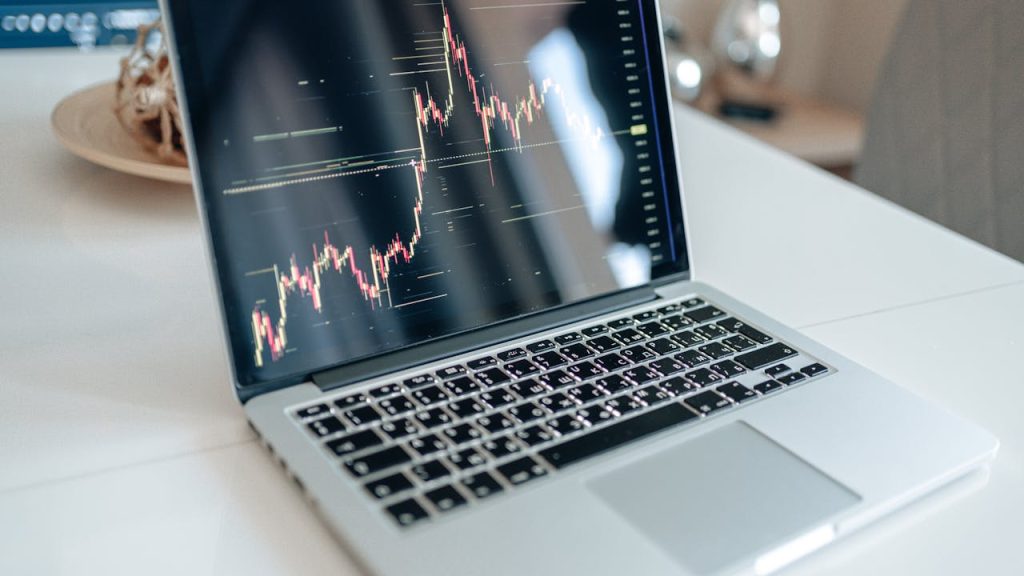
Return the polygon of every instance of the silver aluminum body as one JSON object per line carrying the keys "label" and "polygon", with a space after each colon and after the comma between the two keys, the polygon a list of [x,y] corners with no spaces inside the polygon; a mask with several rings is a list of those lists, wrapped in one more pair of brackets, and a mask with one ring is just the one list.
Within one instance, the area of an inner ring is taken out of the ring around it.
{"label": "silver aluminum body", "polygon": [[[693,424],[687,424],[583,462],[520,488],[408,530],[399,529],[372,499],[285,413],[289,409],[325,395],[311,383],[260,396],[245,404],[251,422],[293,476],[298,478],[317,512],[355,558],[371,572],[379,575],[544,574],[686,574],[690,572],[610,507],[591,488],[598,479],[738,420],[746,423],[859,496],[860,501],[835,516],[805,528],[808,533],[826,528],[829,536],[810,545],[786,548],[795,537],[779,534],[779,540],[761,550],[737,550],[735,560],[719,573],[762,574],[766,566],[792,561],[837,537],[842,537],[987,463],[995,454],[999,443],[988,433],[875,374],[707,285],[682,281],[658,291],[665,298],[694,295],[703,296],[831,366],[839,372]],[[441,363],[371,381],[345,390],[351,393],[456,361],[455,357]],[[467,355],[466,359],[486,353],[482,350]],[[715,466],[711,460],[693,466]],[[690,517],[679,522],[700,522]]]}

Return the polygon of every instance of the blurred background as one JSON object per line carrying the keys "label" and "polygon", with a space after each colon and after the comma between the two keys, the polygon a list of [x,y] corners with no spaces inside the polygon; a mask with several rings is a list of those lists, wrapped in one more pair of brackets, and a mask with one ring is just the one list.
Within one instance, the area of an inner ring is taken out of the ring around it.
{"label": "blurred background", "polygon": [[[863,137],[863,118],[873,92],[875,77],[907,0],[779,0],[781,48],[776,68],[766,84],[772,95],[744,99],[744,103],[765,104],[779,112],[772,120],[726,118],[740,128],[787,151],[848,178],[858,158]],[[113,44],[128,45],[132,43],[136,26],[152,21],[158,14],[156,2],[146,0],[102,2],[83,0],[60,2],[34,1],[0,4],[0,48],[35,48],[76,45],[84,49]],[[665,13],[676,18],[674,23],[686,44],[710,49],[716,24],[722,17],[728,0],[662,0]],[[718,113],[717,102],[693,102],[710,113]],[[701,92],[705,98],[712,84],[705,77]]]}
{"label": "blurred background", "polygon": [[[1024,2],[1019,0],[662,0],[670,73],[675,97],[777,148],[831,172],[967,236],[1018,259],[1024,259],[1024,228],[1019,221],[1024,213],[1024,124],[1018,121],[1024,105]],[[75,1],[59,3],[38,1],[0,4],[0,48],[78,47],[84,51],[107,45],[131,45],[136,27],[159,17],[156,2],[143,0],[103,2]]]}

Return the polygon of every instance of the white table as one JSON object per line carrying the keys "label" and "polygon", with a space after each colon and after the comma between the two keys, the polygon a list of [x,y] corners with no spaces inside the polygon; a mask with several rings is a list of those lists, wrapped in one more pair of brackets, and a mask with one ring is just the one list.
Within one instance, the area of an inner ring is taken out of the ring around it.
{"label": "white table", "polygon": [[[58,51],[0,52],[0,313],[0,574],[354,574],[359,572],[249,433],[231,390],[192,197],[187,187],[155,183],[94,167],[63,152],[49,130],[49,112],[65,93],[115,75],[117,53]],[[696,275],[825,342],[850,357],[989,428],[1004,441],[990,476],[949,490],[791,568],[790,574],[1024,574],[1024,555],[1017,550],[1024,530],[1024,377],[1018,366],[1024,355],[1024,267],[681,107],[678,112]]]}

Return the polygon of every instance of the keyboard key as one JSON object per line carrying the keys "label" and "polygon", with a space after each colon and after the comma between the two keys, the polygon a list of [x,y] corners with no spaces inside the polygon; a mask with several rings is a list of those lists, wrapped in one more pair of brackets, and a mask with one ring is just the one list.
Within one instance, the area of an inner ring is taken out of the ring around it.
{"label": "keyboard key", "polygon": [[531,358],[534,363],[545,369],[551,369],[568,363],[568,360],[563,356],[557,352],[552,350],[535,355]]}
{"label": "keyboard key", "polygon": [[487,356],[467,362],[467,367],[471,370],[476,371],[484,369],[488,367],[495,366],[497,363],[497,359],[492,356]]}
{"label": "keyboard key", "polygon": [[630,318],[621,318],[616,320],[611,321],[606,324],[611,330],[618,330],[625,327],[632,326],[635,322]]}
{"label": "keyboard key", "polygon": [[586,427],[584,422],[570,415],[565,415],[549,420],[546,423],[551,429],[560,435],[567,435],[582,430]]}
{"label": "keyboard key", "polygon": [[382,411],[388,416],[395,416],[415,409],[416,405],[410,400],[402,395],[395,397],[382,400],[377,403],[378,409]]}
{"label": "keyboard key", "polygon": [[570,385],[575,384],[576,380],[572,376],[561,370],[557,370],[557,369],[536,377],[536,380],[544,384],[550,388],[556,389]]}
{"label": "keyboard key", "polygon": [[772,337],[751,326],[733,318],[729,318],[718,323],[718,325],[730,332],[735,332],[751,339],[760,344],[766,344],[772,341]]}
{"label": "keyboard key", "polygon": [[689,367],[672,358],[661,358],[646,365],[664,376],[669,376],[685,370]]}
{"label": "keyboard key", "polygon": [[467,423],[464,423],[453,427],[444,429],[441,433],[443,437],[456,446],[469,442],[480,439],[483,435],[478,429]]}
{"label": "keyboard key", "polygon": [[619,417],[616,413],[604,406],[599,405],[579,409],[572,414],[573,417],[587,425],[587,424],[597,426],[614,420]]}
{"label": "keyboard key", "polygon": [[593,360],[593,363],[605,371],[609,372],[630,366],[632,364],[621,356],[614,353],[610,353]]}
{"label": "keyboard key", "polygon": [[345,426],[341,421],[334,417],[328,417],[308,423],[307,426],[318,438],[345,431]]}
{"label": "keyboard key", "polygon": [[668,333],[669,329],[656,322],[650,322],[639,326],[635,329],[650,338],[654,338]]}
{"label": "keyboard key", "polygon": [[643,346],[633,346],[618,353],[632,363],[640,363],[655,358],[656,354]]}
{"label": "keyboard key", "polygon": [[505,389],[499,389],[485,392],[477,398],[482,401],[492,408],[500,408],[516,401],[516,397],[509,391]]}
{"label": "keyboard key", "polygon": [[637,323],[647,322],[658,317],[658,313],[652,310],[639,313],[634,315],[633,318]]}
{"label": "keyboard key", "polygon": [[705,387],[723,381],[723,377],[705,368],[702,368],[689,372],[685,375],[687,379],[700,386]]}
{"label": "keyboard key", "polygon": [[618,341],[627,346],[641,342],[647,339],[645,335],[632,328],[628,328],[615,332],[612,336]]}
{"label": "keyboard key", "polygon": [[509,385],[509,390],[513,392],[520,397],[524,399],[529,399],[549,391],[549,388],[543,384],[533,379],[528,379]]}
{"label": "keyboard key", "polygon": [[538,366],[526,359],[521,359],[508,363],[503,366],[506,371],[513,376],[519,378],[531,375],[541,371]]}
{"label": "keyboard key", "polygon": [[418,389],[412,392],[413,397],[420,403],[425,406],[429,406],[449,399],[449,397],[441,387],[436,385],[434,385]]}
{"label": "keyboard key", "polygon": [[414,465],[410,469],[411,473],[422,482],[426,483],[449,476],[452,472],[439,460],[433,460]]}
{"label": "keyboard key", "polygon": [[728,335],[728,333],[720,327],[714,324],[708,324],[710,325],[701,326],[694,329],[693,332],[702,337],[708,340],[713,340],[717,338],[723,337]]}
{"label": "keyboard key", "polygon": [[699,390],[701,387],[680,377],[675,377],[658,384],[662,389],[670,393],[674,396],[679,396],[687,394],[692,391]]}
{"label": "keyboard key", "polygon": [[468,418],[484,412],[488,409],[472,398],[452,402],[447,405],[448,410],[452,412],[457,418]]}
{"label": "keyboard key", "polygon": [[324,415],[330,413],[330,408],[325,404],[319,404],[298,410],[295,414],[298,418],[302,419],[311,418]]}
{"label": "keyboard key", "polygon": [[394,439],[402,438],[419,432],[419,429],[410,418],[400,418],[395,420],[385,422],[380,426],[380,430],[386,434],[389,438]]}
{"label": "keyboard key", "polygon": [[613,374],[600,378],[594,382],[610,394],[614,394],[632,387],[634,385],[617,374]]}
{"label": "keyboard key", "polygon": [[556,345],[552,340],[544,340],[536,342],[527,345],[526,347],[529,352],[535,354],[543,352],[554,349]]}
{"label": "keyboard key", "polygon": [[366,405],[343,412],[343,415],[355,426],[359,426],[379,421],[383,416],[371,406]]}
{"label": "keyboard key", "polygon": [[462,396],[476,392],[482,389],[478,383],[469,377],[461,377],[444,383],[444,388],[453,396]]}
{"label": "keyboard key", "polygon": [[599,353],[615,350],[621,347],[621,344],[609,336],[600,336],[587,341],[588,345]]}
{"label": "keyboard key", "polygon": [[467,504],[467,500],[452,486],[444,486],[427,492],[423,495],[429,500],[442,512],[446,512]]}
{"label": "keyboard key", "polygon": [[649,406],[655,405],[663,399],[669,398],[672,396],[665,396],[659,397],[658,394],[666,395],[656,385],[652,384],[633,391],[631,395],[632,398]]}
{"label": "keyboard key", "polygon": [[399,445],[388,448],[367,454],[346,462],[345,467],[355,476],[360,477],[379,472],[398,465],[411,461],[411,457]]}
{"label": "keyboard key", "polygon": [[484,499],[492,495],[502,492],[503,490],[502,486],[488,472],[481,472],[472,476],[462,479],[461,484],[478,499]]}
{"label": "keyboard key", "polygon": [[742,336],[732,336],[723,340],[722,342],[734,350],[741,352],[756,346],[754,342]]}
{"label": "keyboard key", "polygon": [[695,324],[690,320],[681,315],[673,315],[661,319],[660,323],[666,326],[673,330],[678,330],[689,327]]}
{"label": "keyboard key", "polygon": [[675,334],[671,336],[671,339],[685,347],[693,347],[705,343],[706,341],[703,337],[699,336],[693,332],[687,330]]}
{"label": "keyboard key", "polygon": [[526,402],[512,407],[507,410],[507,414],[519,422],[525,424],[544,417],[548,414],[542,407],[533,402]]}
{"label": "keyboard key", "polygon": [[340,409],[344,410],[363,405],[369,400],[368,396],[362,393],[348,396],[339,399],[335,401],[335,405]]}
{"label": "keyboard key", "polygon": [[709,390],[683,400],[684,403],[698,412],[706,415],[731,406],[731,404],[729,400],[713,391]]}
{"label": "keyboard key", "polygon": [[681,303],[684,307],[688,309],[703,305],[706,302],[700,298],[693,298],[685,301]]}
{"label": "keyboard key", "polygon": [[517,486],[524,484],[530,481],[543,476],[547,473],[543,466],[531,457],[525,457],[500,466],[496,470],[507,479],[510,484]]}
{"label": "keyboard key", "polygon": [[575,343],[558,349],[560,353],[571,361],[578,361],[595,355],[594,351],[582,343]]}
{"label": "keyboard key", "polygon": [[587,403],[605,396],[604,391],[591,384],[587,383],[568,389],[568,394],[577,400],[581,403]]}
{"label": "keyboard key", "polygon": [[646,345],[651,351],[658,355],[666,355],[680,350],[680,346],[672,341],[668,338],[661,338],[647,343]]}
{"label": "keyboard key", "polygon": [[809,377],[814,377],[824,373],[828,372],[828,368],[823,365],[819,363],[815,363],[801,369],[801,372]]}
{"label": "keyboard key", "polygon": [[765,369],[764,372],[769,376],[777,376],[784,373],[788,372],[792,370],[789,366],[784,363]]}
{"label": "keyboard key", "polygon": [[682,305],[677,303],[670,305],[657,309],[657,313],[660,315],[669,315],[678,312],[683,309]]}
{"label": "keyboard key", "polygon": [[415,413],[414,418],[419,424],[425,428],[433,428],[439,426],[445,425],[451,422],[451,416],[440,408],[434,408],[426,411]]}
{"label": "keyboard key", "polygon": [[498,353],[497,358],[502,362],[507,362],[527,357],[527,352],[525,348],[513,348],[515,349],[506,350]]}
{"label": "keyboard key", "polygon": [[697,348],[700,352],[714,359],[720,359],[734,354],[733,350],[718,342],[712,342]]}
{"label": "keyboard key", "polygon": [[502,436],[490,439],[484,442],[481,447],[492,455],[495,459],[499,459],[511,454],[521,451],[521,446],[513,440],[511,436]]}
{"label": "keyboard key", "polygon": [[389,383],[370,390],[370,395],[375,398],[380,398],[401,392],[401,386],[396,383]]}
{"label": "keyboard key", "polygon": [[[602,408],[620,415],[625,415],[644,407],[645,406],[627,394],[611,399],[603,403]],[[587,420],[593,423],[593,420]]]}
{"label": "keyboard key", "polygon": [[689,367],[693,368],[701,365],[710,362],[710,358],[702,354],[697,350],[688,350],[674,356],[674,358]]}
{"label": "keyboard key", "polygon": [[633,441],[646,437],[696,418],[696,414],[678,404],[670,404],[634,418],[602,428],[560,444],[540,451],[539,455],[555,467],[560,469],[595,455],[603,453]]}
{"label": "keyboard key", "polygon": [[576,407],[578,403],[574,396],[570,396],[560,392],[555,393],[538,400],[538,403],[552,413],[556,413]]}
{"label": "keyboard key", "polygon": [[509,417],[503,414],[491,414],[493,415],[482,416],[475,421],[475,424],[491,433],[494,433],[514,427],[515,425],[514,421]]}
{"label": "keyboard key", "polygon": [[441,369],[436,372],[437,376],[444,380],[454,378],[466,374],[467,368],[462,365],[453,365]]}
{"label": "keyboard key", "polygon": [[639,385],[645,384],[652,381],[659,379],[661,375],[647,366],[640,366],[627,370],[622,373],[626,378]]}
{"label": "keyboard key", "polygon": [[436,382],[436,378],[432,375],[428,374],[423,374],[408,379],[402,382],[407,388],[412,389],[418,388]]}
{"label": "keyboard key", "polygon": [[792,373],[778,377],[776,380],[781,383],[788,386],[796,383],[807,378],[803,373],[799,372],[794,372]]}
{"label": "keyboard key", "polygon": [[791,357],[797,354],[796,350],[781,342],[777,342],[766,347],[737,356],[735,360],[751,370],[757,370],[769,365]]}
{"label": "keyboard key", "polygon": [[378,499],[384,499],[394,495],[413,488],[412,482],[402,473],[397,473],[392,475],[370,482],[365,485],[366,490],[373,496]]}
{"label": "keyboard key", "polygon": [[582,381],[597,377],[603,375],[605,372],[593,363],[589,361],[583,361],[568,367],[565,369],[567,373]]}
{"label": "keyboard key", "polygon": [[754,390],[762,394],[766,395],[772,392],[782,389],[783,385],[773,380],[769,380],[759,383],[754,386]]}
{"label": "keyboard key", "polygon": [[536,446],[553,440],[555,436],[549,431],[538,425],[535,425],[518,431],[514,434],[517,439],[529,446]]}
{"label": "keyboard key", "polygon": [[716,318],[725,317],[725,313],[719,309],[713,306],[705,306],[707,307],[700,308],[686,312],[684,316],[696,323],[700,324]]}
{"label": "keyboard key", "polygon": [[446,449],[447,445],[444,440],[435,434],[427,434],[410,440],[406,443],[410,448],[422,456],[426,456]]}
{"label": "keyboard key", "polygon": [[564,334],[554,337],[555,342],[560,345],[565,345],[581,341],[584,337],[578,332],[569,332],[571,333]]}
{"label": "keyboard key", "polygon": [[609,331],[608,327],[604,325],[597,325],[595,326],[588,327],[580,331],[584,336],[590,338],[603,334]]}
{"label": "keyboard key", "polygon": [[754,391],[736,382],[731,382],[715,388],[719,393],[730,398],[737,404],[754,399],[758,396]]}
{"label": "keyboard key", "polygon": [[746,371],[742,366],[731,360],[725,360],[709,366],[712,370],[726,378],[730,378],[746,372]]}
{"label": "keyboard key", "polygon": [[476,380],[482,384],[489,387],[493,387],[512,380],[510,376],[500,369],[496,367],[481,371],[475,374]]}
{"label": "keyboard key", "polygon": [[467,470],[487,463],[487,457],[475,448],[468,448],[452,454],[448,457],[448,461],[460,470]]}
{"label": "keyboard key", "polygon": [[386,510],[395,520],[400,526],[405,527],[412,525],[417,522],[429,518],[428,514],[424,508],[413,499],[408,499],[387,507]]}

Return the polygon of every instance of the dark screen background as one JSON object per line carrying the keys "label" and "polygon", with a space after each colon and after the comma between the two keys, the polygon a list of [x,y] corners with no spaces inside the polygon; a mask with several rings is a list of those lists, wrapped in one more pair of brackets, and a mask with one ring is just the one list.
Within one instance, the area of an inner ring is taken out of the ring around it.
{"label": "dark screen background", "polygon": [[643,31],[654,22],[637,1],[599,0],[551,3],[482,0],[436,3],[396,0],[206,2],[181,0],[172,9],[207,212],[230,331],[235,364],[242,384],[292,377],[416,343],[635,286],[687,267],[674,169],[663,162],[669,135],[658,132],[658,114],[666,114],[660,68],[654,78]]}

